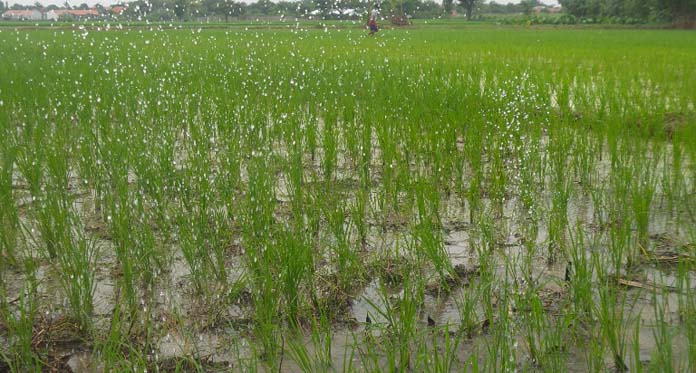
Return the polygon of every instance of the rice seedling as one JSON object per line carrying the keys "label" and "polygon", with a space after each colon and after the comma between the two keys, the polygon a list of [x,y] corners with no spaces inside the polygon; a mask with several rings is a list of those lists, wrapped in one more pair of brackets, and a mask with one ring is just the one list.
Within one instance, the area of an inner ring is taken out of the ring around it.
{"label": "rice seedling", "polygon": [[[693,257],[696,165],[694,107],[693,34],[671,30],[525,28],[450,22],[386,28],[370,39],[351,21],[248,22],[227,24],[77,23],[72,27],[0,28],[0,186],[0,359],[9,370],[61,370],[64,358],[87,354],[94,370],[284,370],[398,370],[449,371],[652,369],[669,370],[693,366]],[[186,348],[166,349],[160,340],[183,331]],[[675,319],[664,291],[675,291],[681,317]],[[653,327],[637,321],[647,309],[657,316]],[[677,277],[646,275],[673,266]],[[674,347],[681,337],[691,342],[684,350]],[[72,333],[69,340],[56,338],[56,331]],[[653,348],[640,343],[653,339],[660,343]]]}
{"label": "rice seedling", "polygon": [[[34,347],[33,330],[37,319],[38,307],[38,302],[36,298],[36,278],[29,277],[25,288],[22,288],[18,298],[12,301],[7,296],[3,290],[2,304],[0,303],[2,318],[4,326],[7,330],[6,341],[8,348],[4,349],[1,354],[4,363],[9,370],[17,371],[24,369],[39,369],[41,366],[41,356],[35,352]],[[32,272],[28,271],[30,277]]]}
{"label": "rice seedling", "polygon": [[[598,277],[605,280],[599,285],[598,294],[598,303],[593,313],[597,317],[599,324],[597,332],[601,334],[606,345],[611,353],[614,369],[621,371],[628,370],[627,350],[628,336],[630,329],[630,324],[634,322],[631,318],[631,311],[635,305],[631,300],[629,295],[620,291],[613,285],[609,282],[607,274],[602,271],[598,271]],[[594,268],[601,268],[597,263]]]}
{"label": "rice seedling", "polygon": [[427,341],[420,346],[419,355],[415,360],[423,365],[417,365],[416,369],[429,372],[450,372],[459,368],[457,357],[458,348],[462,340],[460,334],[452,332],[448,324],[442,330],[443,337],[441,342],[440,337],[436,332],[431,335],[432,344],[428,346]]}
{"label": "rice seedling", "polygon": [[666,309],[664,297],[657,294],[657,290],[656,288],[652,295],[652,300],[654,309],[655,319],[654,336],[656,348],[655,354],[652,360],[656,367],[660,369],[675,370],[676,366],[674,364],[673,338],[671,329],[668,325],[667,315],[666,313],[670,311]]}

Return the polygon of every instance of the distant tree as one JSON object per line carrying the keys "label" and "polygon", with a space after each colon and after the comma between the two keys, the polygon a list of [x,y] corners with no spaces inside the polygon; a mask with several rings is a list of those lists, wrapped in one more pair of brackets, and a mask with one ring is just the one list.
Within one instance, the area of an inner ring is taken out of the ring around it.
{"label": "distant tree", "polygon": [[443,6],[445,13],[449,15],[450,14],[452,13],[453,5],[453,0],[443,0]]}
{"label": "distant tree", "polygon": [[173,8],[175,16],[181,21],[183,21],[188,11],[189,5],[189,0],[174,0]]}
{"label": "distant tree", "polygon": [[364,9],[367,7],[368,3],[367,1],[361,0],[345,0],[344,3],[345,6],[350,9]]}
{"label": "distant tree", "polygon": [[575,0],[559,0],[559,5],[560,3],[564,11],[577,17],[584,15],[584,0],[582,2]]}
{"label": "distant tree", "polygon": [[144,17],[150,12],[150,8],[149,4],[142,0],[138,0],[131,3],[124,13],[127,17],[136,19],[140,20]]}
{"label": "distant tree", "polygon": [[536,0],[523,0],[519,3],[523,13],[528,15],[532,13],[532,11],[535,7],[543,5],[540,1]]}
{"label": "distant tree", "polygon": [[26,6],[15,3],[9,8],[12,10],[26,10],[27,8]]}
{"label": "distant tree", "polygon": [[579,18],[608,18],[612,17],[648,20],[649,18],[656,19],[663,19],[665,15],[669,15],[678,24],[683,26],[694,25],[696,22],[696,0],[558,0],[565,12],[573,15]]}
{"label": "distant tree", "polygon": [[84,3],[80,4],[80,5],[78,9],[83,10],[87,10],[89,9],[89,5],[85,3]]}
{"label": "distant tree", "polygon": [[203,0],[202,4],[204,9],[207,16],[218,15],[223,15],[218,13],[219,8],[218,5],[220,3],[216,0]]}
{"label": "distant tree", "polygon": [[678,26],[691,28],[696,27],[696,0],[661,0],[665,8],[672,16],[674,21]]}
{"label": "distant tree", "polygon": [[285,16],[297,15],[296,9],[298,5],[294,2],[293,2],[281,0],[276,3],[275,8],[275,12],[280,15]]}
{"label": "distant tree", "polygon": [[605,0],[559,0],[559,2],[562,6],[565,11],[577,17],[600,17],[602,9],[606,4]]}
{"label": "distant tree", "polygon": [[244,17],[244,16],[247,12],[248,7],[245,3],[232,1],[228,1],[229,5],[228,6],[227,15],[233,17]]}
{"label": "distant tree", "polygon": [[187,10],[187,14],[197,18],[200,17],[204,16],[206,13],[205,9],[202,2],[200,1],[194,1],[196,0],[189,2],[189,4]]}
{"label": "distant tree", "polygon": [[241,3],[237,3],[231,0],[204,0],[203,5],[206,14],[211,15],[215,15],[220,17],[224,17],[226,23],[228,22],[230,17],[238,17],[244,14],[245,5]]}
{"label": "distant tree", "polygon": [[171,13],[174,7],[171,3],[172,0],[144,0],[147,6],[148,12],[153,13],[157,13],[164,14]]}
{"label": "distant tree", "polygon": [[[418,0],[416,10],[413,14],[413,18],[432,18],[441,15],[444,11],[444,7],[434,1],[428,0],[422,1]],[[450,12],[447,12],[447,15],[451,14],[451,9]],[[454,8],[452,5],[452,9]]]}
{"label": "distant tree", "polygon": [[315,2],[310,0],[303,0],[297,3],[296,11],[299,16],[306,17],[308,16],[310,12],[314,11],[317,7]]}
{"label": "distant tree", "polygon": [[624,0],[622,6],[622,10],[627,14],[632,17],[640,19],[648,19],[653,11],[659,8],[656,0]]}
{"label": "distant tree", "polygon": [[479,8],[481,13],[504,14],[508,14],[519,13],[523,12],[522,8],[520,4],[509,3],[505,4],[494,2],[485,3],[481,4]]}
{"label": "distant tree", "polygon": [[316,0],[313,2],[316,9],[317,10],[321,11],[321,14],[325,17],[329,15],[333,7],[333,0]]}
{"label": "distant tree", "polygon": [[477,5],[478,5],[483,1],[481,0],[458,0],[463,8],[464,8],[467,20],[471,20],[472,17]]}
{"label": "distant tree", "polygon": [[409,23],[406,17],[407,12],[404,8],[404,0],[390,0],[390,12],[392,15],[392,22],[400,25]]}
{"label": "distant tree", "polygon": [[623,0],[604,0],[600,8],[600,16],[607,17],[615,17],[632,16],[625,12],[623,5],[625,1]]}
{"label": "distant tree", "polygon": [[253,14],[264,15],[272,15],[274,8],[274,4],[269,0],[258,0],[254,3],[251,3],[248,7],[249,12]]}

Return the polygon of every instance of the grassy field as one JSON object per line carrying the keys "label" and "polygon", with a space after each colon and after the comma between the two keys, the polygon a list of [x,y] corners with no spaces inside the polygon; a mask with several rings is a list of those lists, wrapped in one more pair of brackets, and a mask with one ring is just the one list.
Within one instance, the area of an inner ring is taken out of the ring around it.
{"label": "grassy field", "polygon": [[440,24],[383,30],[372,38],[359,25],[335,23],[237,26],[212,28],[187,25],[37,27],[30,29],[0,28],[0,370],[147,371],[546,371],[688,371],[696,366],[696,50],[696,33],[668,30],[543,29]]}

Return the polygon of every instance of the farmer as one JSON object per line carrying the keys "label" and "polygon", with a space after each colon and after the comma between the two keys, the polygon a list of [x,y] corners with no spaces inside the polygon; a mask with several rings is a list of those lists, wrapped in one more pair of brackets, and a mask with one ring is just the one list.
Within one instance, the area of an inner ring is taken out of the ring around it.
{"label": "farmer", "polygon": [[373,8],[370,13],[368,24],[370,30],[369,35],[371,36],[378,32],[377,20],[379,16],[379,4],[375,4]]}

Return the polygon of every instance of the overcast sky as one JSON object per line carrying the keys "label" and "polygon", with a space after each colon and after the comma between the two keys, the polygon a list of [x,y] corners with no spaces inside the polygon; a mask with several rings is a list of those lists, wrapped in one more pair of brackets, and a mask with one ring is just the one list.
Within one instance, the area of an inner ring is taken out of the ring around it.
{"label": "overcast sky", "polygon": [[[67,0],[71,5],[76,6],[81,4],[86,3],[91,6],[99,3],[106,6],[120,2],[117,0]],[[4,2],[7,1],[10,6],[14,4],[33,5],[37,0],[0,0]],[[65,3],[65,0],[38,0],[41,3],[46,6],[47,5],[53,4],[61,6]],[[513,3],[519,3],[521,0],[496,0],[496,2],[504,4],[512,2]],[[542,2],[551,5],[559,4],[556,0],[542,0]],[[248,3],[252,3],[257,0],[242,0],[243,2]],[[436,1],[441,3],[441,0],[434,0]],[[127,2],[130,0],[125,0],[123,1]]]}

